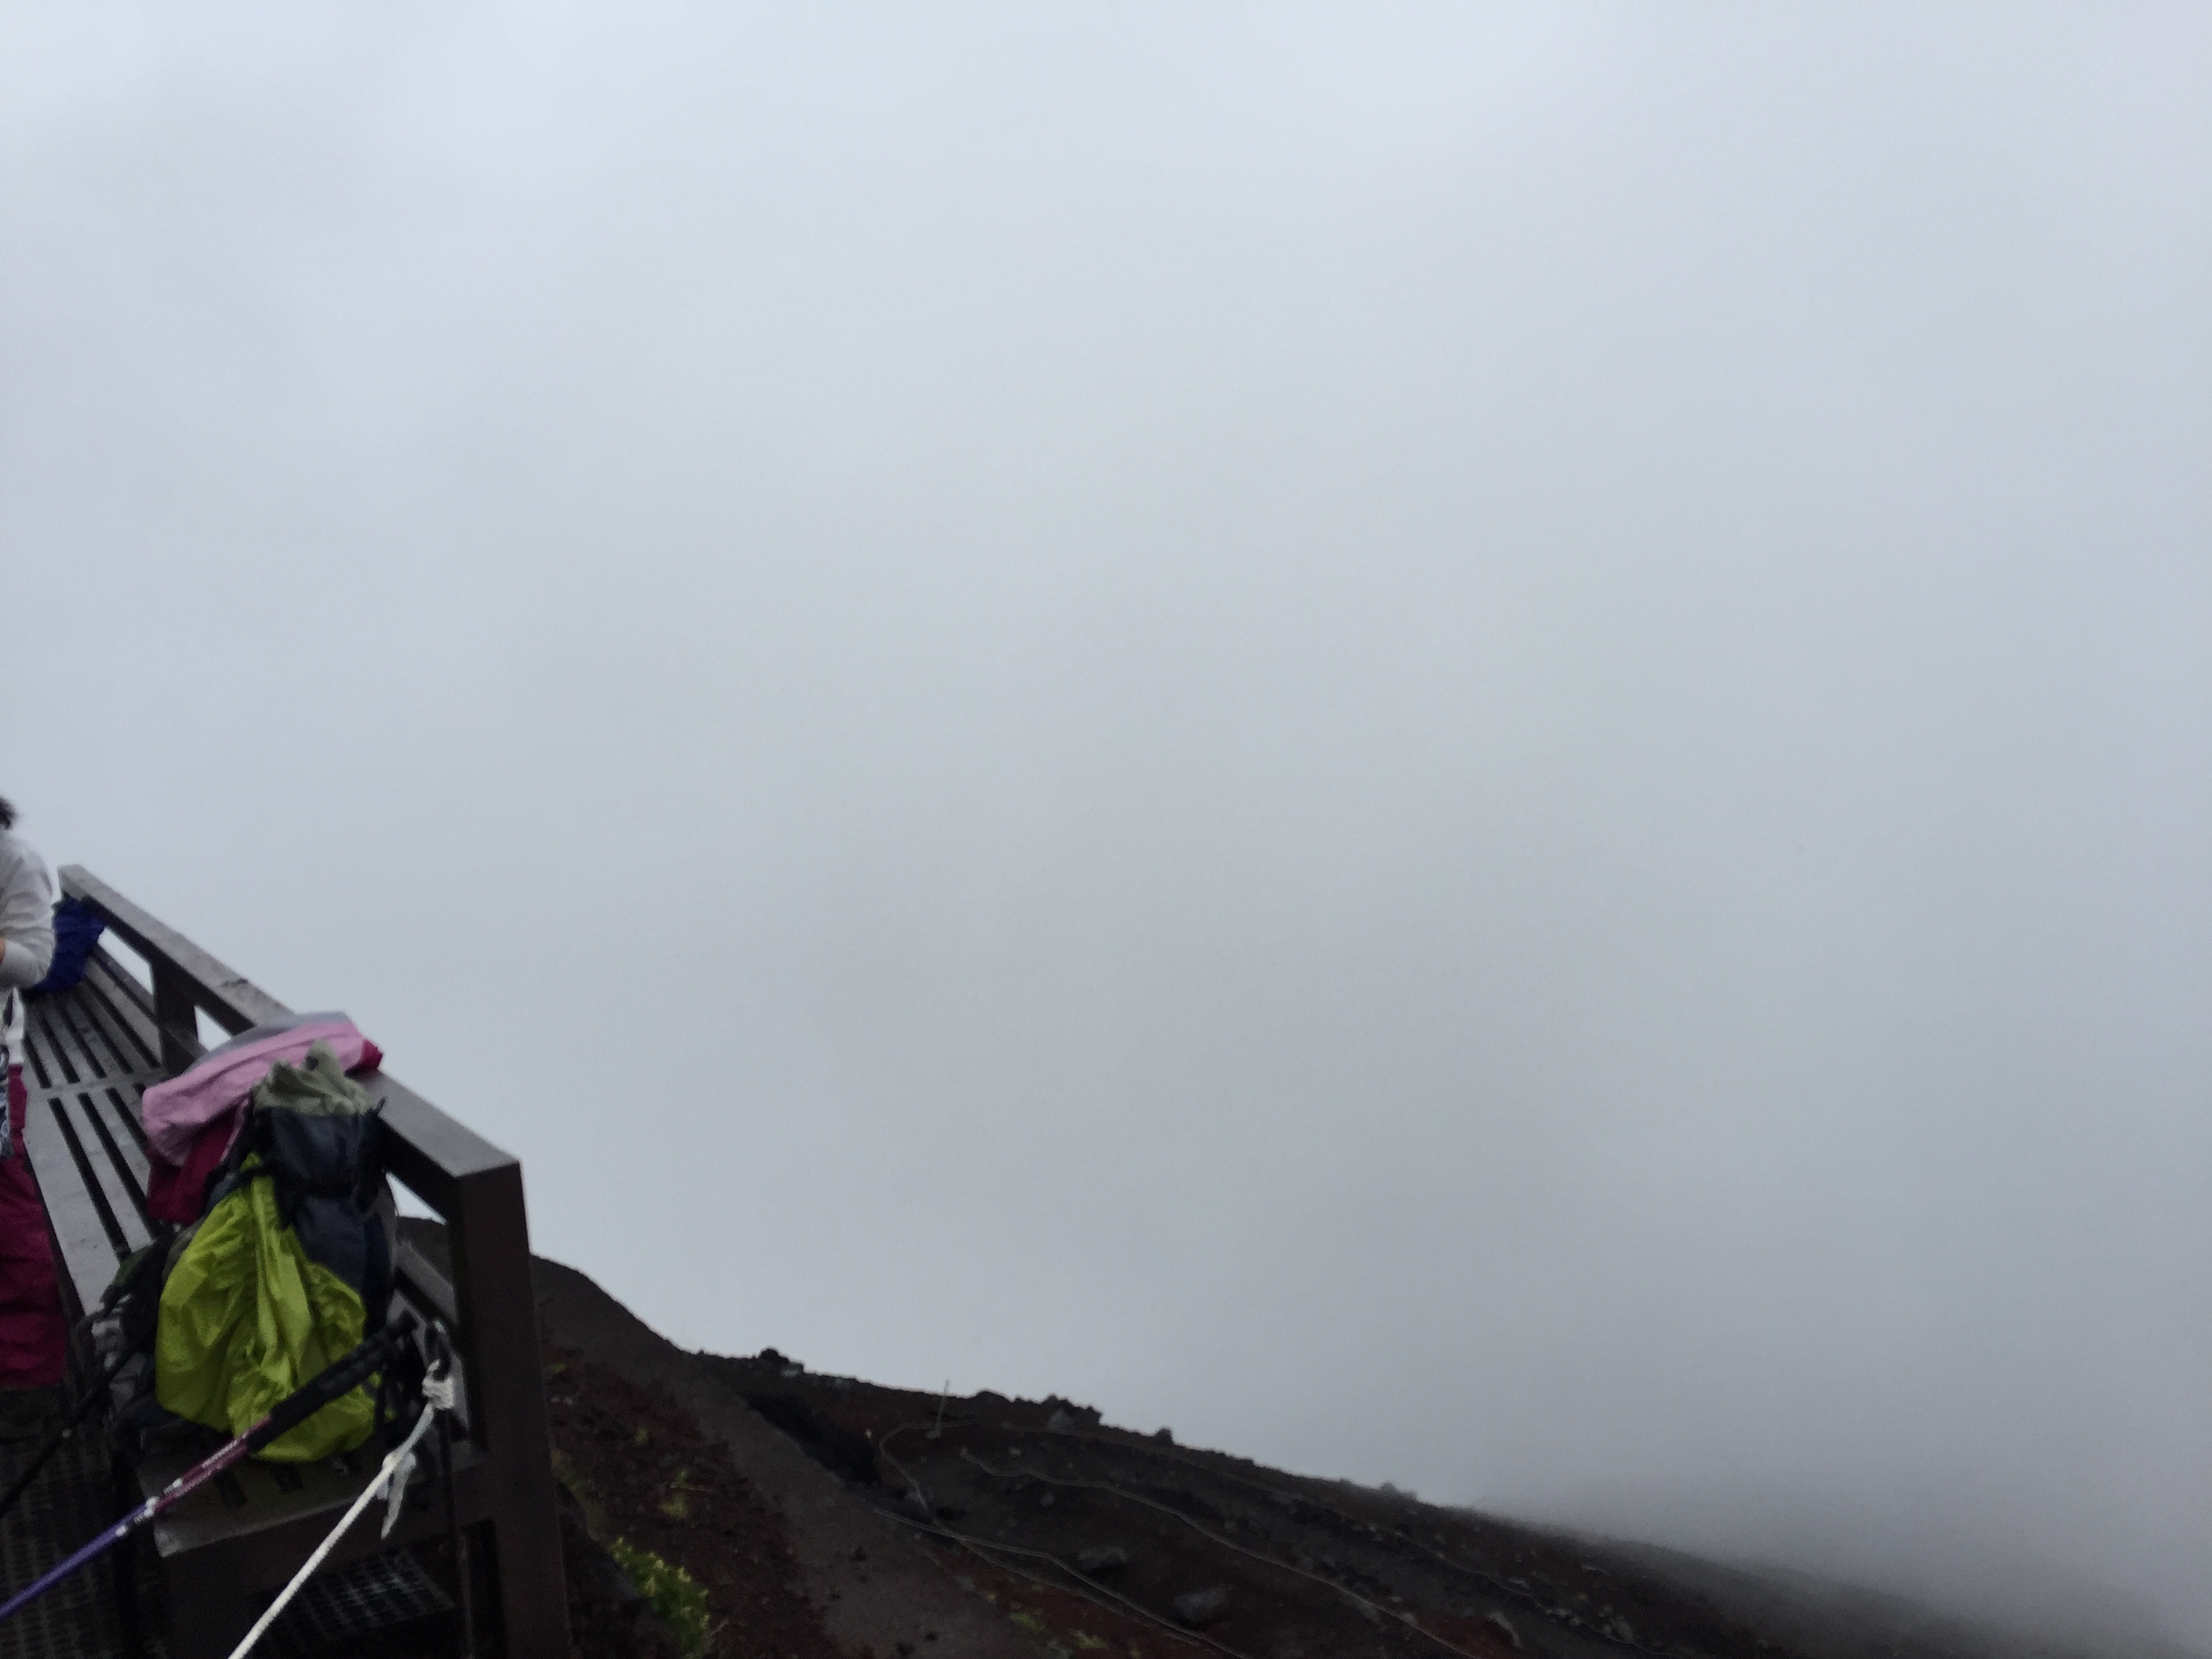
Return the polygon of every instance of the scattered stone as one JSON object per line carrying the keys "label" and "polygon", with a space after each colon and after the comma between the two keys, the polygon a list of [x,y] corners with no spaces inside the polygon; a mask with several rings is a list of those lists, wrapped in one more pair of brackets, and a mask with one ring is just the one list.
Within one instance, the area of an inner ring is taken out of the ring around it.
{"label": "scattered stone", "polygon": [[1230,1593],[1226,1586],[1214,1586],[1175,1597],[1171,1606],[1176,1619],[1186,1626],[1195,1629],[1204,1628],[1218,1620],[1227,1610],[1230,1603]]}
{"label": "scattered stone", "polygon": [[1492,1611],[1486,1615],[1487,1622],[1497,1627],[1516,1650],[1521,1650],[1523,1645],[1520,1636],[1508,1618],[1502,1612]]}
{"label": "scattered stone", "polygon": [[1606,1626],[1607,1632],[1618,1642],[1632,1644],[1635,1642],[1635,1635],[1632,1626],[1625,1618],[1616,1615],[1611,1619]]}
{"label": "scattered stone", "polygon": [[1048,1419],[1046,1425],[1048,1431],[1060,1433],[1070,1431],[1076,1426],[1076,1420],[1066,1410],[1055,1408]]}
{"label": "scattered stone", "polygon": [[1050,1409],[1049,1428],[1059,1430],[1062,1425],[1060,1419],[1065,1419],[1066,1428],[1097,1427],[1100,1421],[1100,1414],[1096,1407],[1080,1405],[1061,1396],[1048,1395],[1042,1403]]}
{"label": "scattered stone", "polygon": [[1074,1559],[1079,1571],[1087,1575],[1095,1575],[1112,1571],[1127,1565],[1131,1559],[1127,1552],[1123,1547],[1109,1545],[1097,1547],[1082,1551]]}
{"label": "scattered stone", "polygon": [[1163,1444],[1175,1444],[1173,1435],[1169,1428],[1163,1426],[1156,1431],[1151,1437],[1154,1442]]}

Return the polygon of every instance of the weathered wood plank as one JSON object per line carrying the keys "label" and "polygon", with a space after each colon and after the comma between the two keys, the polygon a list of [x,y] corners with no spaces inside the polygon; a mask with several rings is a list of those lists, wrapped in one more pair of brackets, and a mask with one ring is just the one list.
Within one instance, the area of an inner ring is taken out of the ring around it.
{"label": "weathered wood plank", "polygon": [[[203,1488],[166,1512],[153,1528],[158,1550],[168,1556],[308,1522],[301,1529],[305,1543],[295,1549],[289,1540],[275,1547],[288,1552],[292,1567],[329,1528],[331,1519],[373,1480],[380,1462],[381,1448],[372,1443],[352,1455],[358,1470],[349,1472],[334,1460],[289,1466],[301,1480],[300,1490],[288,1491],[279,1484],[271,1466],[248,1458],[232,1471],[248,1498],[242,1509],[228,1509],[213,1485]],[[457,1447],[454,1462],[458,1504],[465,1526],[488,1517],[482,1453],[465,1445]],[[143,1461],[135,1474],[143,1493],[150,1498],[198,1460],[197,1449],[154,1455]],[[424,1515],[429,1524],[415,1528],[418,1534],[439,1535],[446,1526],[441,1492],[439,1503],[410,1515]],[[375,1542],[383,1510],[380,1503],[373,1517],[356,1529],[374,1554],[384,1547]]]}
{"label": "weathered wood plank", "polygon": [[125,1033],[146,1067],[160,1070],[159,1032],[155,1022],[152,994],[103,948],[96,947],[91,955],[87,984]]}
{"label": "weathered wood plank", "polygon": [[150,1176],[150,1164],[137,1120],[137,1089],[126,1083],[94,1093],[94,1110],[108,1135],[115,1157],[142,1194]]}
{"label": "weathered wood plank", "polygon": [[55,1014],[44,999],[26,1000],[25,1037],[38,1086],[47,1090],[79,1085],[81,1080],[69,1055],[67,1047],[55,1027]]}
{"label": "weathered wood plank", "polygon": [[59,1052],[65,1056],[64,1064],[82,1086],[105,1082],[113,1069],[108,1057],[87,1042],[84,1030],[71,1005],[72,992],[41,999],[45,1009],[46,1027]]}
{"label": "weathered wood plank", "polygon": [[465,1318],[457,1334],[475,1443],[491,1455],[499,1537],[495,1563],[511,1653],[550,1655],[564,1652],[568,1632],[556,1497],[550,1456],[550,1426],[538,1346],[538,1328],[520,1165],[509,1159],[505,1167],[460,1182],[460,1206],[447,1217],[454,1279],[465,1297]]}
{"label": "weathered wood plank", "polygon": [[173,967],[191,986],[194,1001],[233,1035],[290,1011],[246,978],[135,904],[81,866],[71,865],[59,872],[64,894],[86,899],[100,909],[111,929],[155,966],[158,981],[161,966]]}
{"label": "weathered wood plank", "polygon": [[383,1103],[389,1163],[392,1174],[449,1220],[459,1199],[459,1183],[471,1178],[517,1167],[517,1160],[381,1070],[359,1075],[357,1080]]}
{"label": "weathered wood plank", "polygon": [[98,1054],[101,1066],[112,1079],[135,1077],[159,1078],[159,1067],[144,1058],[126,1034],[121,1022],[88,977],[67,995],[67,1013],[87,1051]]}
{"label": "weathered wood plank", "polygon": [[34,1103],[27,1115],[25,1148],[45,1201],[58,1260],[71,1281],[81,1310],[94,1304],[113,1277],[120,1257],[89,1193],[54,1113],[55,1103],[50,1099]]}
{"label": "weathered wood plank", "polygon": [[139,1154],[140,1168],[134,1173],[106,1115],[112,1109],[102,1091],[77,1092],[73,1098],[73,1107],[67,1111],[71,1128],[98,1178],[112,1217],[125,1236],[126,1254],[151,1241],[155,1226],[146,1207],[143,1156]]}

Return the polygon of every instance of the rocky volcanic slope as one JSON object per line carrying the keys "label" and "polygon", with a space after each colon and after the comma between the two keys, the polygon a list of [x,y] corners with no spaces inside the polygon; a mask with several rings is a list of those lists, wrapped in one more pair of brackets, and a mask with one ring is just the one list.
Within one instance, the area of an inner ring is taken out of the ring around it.
{"label": "rocky volcanic slope", "polygon": [[541,1261],[538,1274],[557,1470],[563,1480],[574,1617],[581,1657],[676,1652],[601,1547],[618,1537],[684,1566],[707,1590],[716,1654],[785,1659],[1176,1659],[1219,1654],[1232,1659],[2061,1659],[2058,1647],[2000,1638],[1886,1599],[1831,1604],[1778,1589],[1778,1581],[1637,1548],[1583,1540],[1372,1489],[1285,1474],[1233,1457],[1108,1426],[1072,1401],[937,1398],[814,1373],[771,1351],[744,1359],[683,1352],[649,1330],[580,1273]]}

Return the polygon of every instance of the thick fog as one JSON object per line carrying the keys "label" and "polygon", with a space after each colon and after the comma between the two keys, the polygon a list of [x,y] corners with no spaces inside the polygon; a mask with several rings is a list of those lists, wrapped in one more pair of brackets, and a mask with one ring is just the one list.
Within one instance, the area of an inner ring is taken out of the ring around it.
{"label": "thick fog", "polygon": [[9,7],[0,16],[0,787],[53,863],[83,862],[295,1006],[351,1010],[404,1078],[525,1159],[534,1237],[681,1341],[923,1387],[1073,1395],[1123,1422],[1314,1472],[2038,1609],[2129,1596],[2212,1641],[2212,27],[2203,10],[2088,7]]}

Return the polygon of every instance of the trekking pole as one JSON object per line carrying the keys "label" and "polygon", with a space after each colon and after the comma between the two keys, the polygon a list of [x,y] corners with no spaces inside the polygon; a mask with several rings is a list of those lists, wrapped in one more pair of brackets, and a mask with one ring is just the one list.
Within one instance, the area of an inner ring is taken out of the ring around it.
{"label": "trekking pole", "polygon": [[419,1323],[413,1314],[402,1310],[383,1330],[331,1365],[276,1407],[258,1423],[181,1475],[0,1607],[2,1622],[210,1481],[270,1443],[377,1372]]}
{"label": "trekking pole", "polygon": [[389,1499],[382,1534],[387,1540],[398,1522],[416,1462],[416,1448],[435,1419],[441,1419],[453,1409],[456,1396],[449,1356],[422,1379],[422,1402],[413,1427],[403,1441],[385,1457],[375,1479],[358,1494],[343,1515],[233,1650],[229,1659],[244,1659],[334,1549],[361,1514],[388,1486]]}

